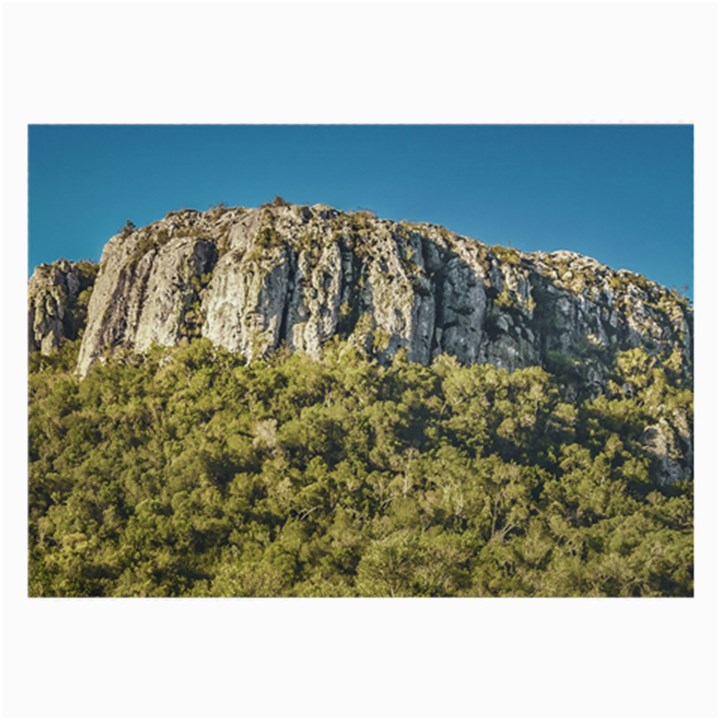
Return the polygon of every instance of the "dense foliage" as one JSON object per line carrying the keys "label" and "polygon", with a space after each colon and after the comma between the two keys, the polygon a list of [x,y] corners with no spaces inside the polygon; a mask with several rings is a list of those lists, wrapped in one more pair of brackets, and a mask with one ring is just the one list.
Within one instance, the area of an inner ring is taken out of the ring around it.
{"label": "dense foliage", "polygon": [[30,594],[48,596],[577,596],[688,596],[693,588],[692,482],[661,486],[654,482],[655,462],[641,442],[644,428],[676,414],[692,418],[692,393],[683,384],[676,356],[657,360],[636,349],[620,355],[606,394],[569,402],[556,377],[536,366],[511,372],[485,365],[462,367],[445,355],[428,367],[409,363],[399,354],[387,368],[338,343],[320,361],[284,352],[251,364],[200,339],[171,350],[155,348],[143,359],[129,355],[97,366],[81,381],[72,372],[77,345],[70,343],[54,358],[32,355],[29,394],[30,480],[29,484]]}

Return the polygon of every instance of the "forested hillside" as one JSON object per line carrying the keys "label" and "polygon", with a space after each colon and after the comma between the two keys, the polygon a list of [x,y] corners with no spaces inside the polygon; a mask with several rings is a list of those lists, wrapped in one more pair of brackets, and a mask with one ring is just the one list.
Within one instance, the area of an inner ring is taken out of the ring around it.
{"label": "forested hillside", "polygon": [[29,481],[30,595],[45,596],[688,596],[693,594],[692,394],[680,351],[651,354],[637,347],[617,354],[603,393],[568,393],[573,365],[558,362],[553,374],[537,366],[508,370],[488,364],[465,365],[442,353],[427,366],[410,362],[402,349],[385,364],[342,341],[328,342],[319,358],[283,350],[250,362],[203,339],[192,339],[171,348],[152,346],[144,356],[125,353],[94,365],[82,381],[75,374],[79,341],[69,341],[54,355],[31,354],[29,385],[30,476]]}

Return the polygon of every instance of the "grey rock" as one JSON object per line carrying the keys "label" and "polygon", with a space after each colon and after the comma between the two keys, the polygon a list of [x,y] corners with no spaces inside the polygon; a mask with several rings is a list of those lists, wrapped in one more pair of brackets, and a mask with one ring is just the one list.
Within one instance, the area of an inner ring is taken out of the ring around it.
{"label": "grey rock", "polygon": [[51,264],[43,264],[35,268],[28,285],[28,314],[29,350],[48,355],[56,350],[67,340],[75,340],[85,325],[88,298],[91,293],[97,270],[97,264],[87,261],[72,263],[66,260],[60,260]]}
{"label": "grey rock", "polygon": [[641,437],[641,441],[648,455],[653,458],[657,466],[654,476],[661,485],[667,485],[676,483],[681,480],[690,478],[692,470],[692,455],[689,432],[686,426],[684,435],[683,429],[676,429],[667,419],[663,418],[657,423],[645,428]]}
{"label": "grey rock", "polygon": [[[511,369],[536,363],[548,367],[558,354],[583,359],[577,365],[587,387],[595,390],[605,385],[616,352],[638,346],[653,354],[679,348],[688,373],[692,366],[692,311],[687,302],[660,286],[627,271],[614,271],[593,260],[571,252],[527,253],[489,246],[434,225],[390,222],[365,213],[345,213],[325,206],[273,206],[174,212],[148,227],[114,236],[105,247],[90,304],[78,362],[78,374],[85,375],[93,363],[123,348],[143,353],[154,343],[170,346],[196,335],[248,358],[264,355],[282,345],[318,357],[325,342],[339,335],[385,362],[403,348],[410,360],[426,364],[444,352],[464,363],[489,362]],[[52,320],[41,313],[33,321],[34,328]]]}
{"label": "grey rock", "polygon": [[[195,234],[202,230],[202,225],[193,223],[181,224],[175,219],[166,220],[128,235],[119,234],[113,237],[104,248],[97,277],[88,309],[88,320],[78,358],[78,372],[82,377],[94,362],[120,349],[129,349],[140,352],[147,350],[153,343],[169,346],[176,344],[182,337],[193,335],[185,314],[193,304],[200,302],[201,276],[212,269],[217,253],[215,243],[200,236],[189,237],[190,230]],[[170,236],[171,229],[177,236]]]}

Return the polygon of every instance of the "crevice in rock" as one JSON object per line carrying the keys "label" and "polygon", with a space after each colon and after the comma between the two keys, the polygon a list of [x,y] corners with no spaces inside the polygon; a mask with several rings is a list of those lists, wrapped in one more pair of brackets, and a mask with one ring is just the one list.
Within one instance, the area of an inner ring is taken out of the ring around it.
{"label": "crevice in rock", "polygon": [[429,273],[429,277],[431,285],[434,307],[434,313],[430,347],[430,358],[434,357],[442,352],[442,341],[437,330],[444,330],[442,319],[443,315],[443,301],[444,287],[446,276],[444,269],[440,268],[433,272]]}
{"label": "crevice in rock", "polygon": [[296,253],[288,245],[285,251],[285,255],[288,266],[288,273],[286,282],[285,295],[281,315],[281,319],[278,334],[278,345],[283,341],[288,342],[288,334],[289,316],[292,304],[297,277],[298,262]]}
{"label": "crevice in rock", "polygon": [[[361,285],[368,282],[367,273],[363,276],[363,270],[366,266],[357,254],[344,241],[339,244],[341,256],[341,270],[343,274],[340,294],[341,302],[338,316],[337,329],[341,337],[347,337],[355,331],[359,319],[363,312],[362,289]],[[346,278],[344,272],[345,266],[350,268],[350,277]],[[343,313],[344,309],[348,312]]]}
{"label": "crevice in rock", "polygon": [[219,258],[219,254],[216,244],[210,240],[202,239],[195,244],[192,254],[187,262],[188,277],[184,279],[178,289],[182,291],[180,313],[177,334],[178,339],[183,337],[190,338],[200,337],[205,320],[204,314],[202,310],[207,288],[212,278],[212,273]]}

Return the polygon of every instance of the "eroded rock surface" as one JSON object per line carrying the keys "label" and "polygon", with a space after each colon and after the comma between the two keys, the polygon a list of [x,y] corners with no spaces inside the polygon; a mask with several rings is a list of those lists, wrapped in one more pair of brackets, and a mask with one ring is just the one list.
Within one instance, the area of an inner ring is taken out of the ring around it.
{"label": "eroded rock surface", "polygon": [[386,221],[366,212],[344,213],[323,205],[299,206],[277,204],[272,206],[175,212],[144,228],[112,237],[104,249],[77,366],[83,376],[95,361],[122,347],[144,352],[151,344],[174,345],[186,337],[201,336],[249,358],[261,356],[285,343],[288,348],[318,356],[324,342],[339,335],[385,361],[403,347],[411,360],[427,364],[440,353],[450,353],[464,363],[489,362],[511,369],[534,364],[575,371],[579,382],[599,390],[605,383],[613,355],[620,350],[640,347],[652,353],[680,348],[688,372],[692,361],[692,312],[687,302],[668,290],[628,271],[614,271],[591,259],[569,252],[525,254],[508,248],[491,247],[433,225]]}
{"label": "eroded rock surface", "polygon": [[51,264],[43,264],[35,268],[28,285],[28,316],[29,350],[49,354],[58,349],[65,340],[75,340],[86,324],[87,307],[98,265],[87,261],[72,263],[66,260],[60,260]]}

